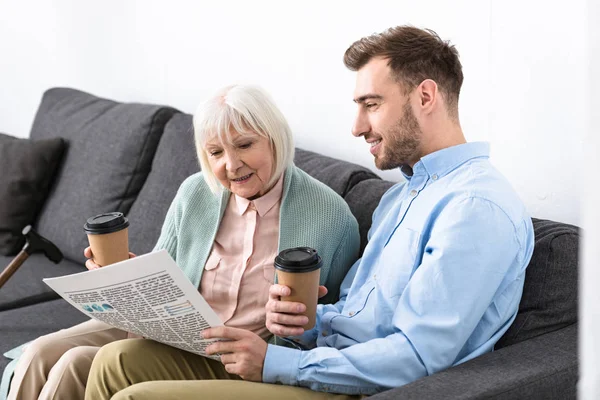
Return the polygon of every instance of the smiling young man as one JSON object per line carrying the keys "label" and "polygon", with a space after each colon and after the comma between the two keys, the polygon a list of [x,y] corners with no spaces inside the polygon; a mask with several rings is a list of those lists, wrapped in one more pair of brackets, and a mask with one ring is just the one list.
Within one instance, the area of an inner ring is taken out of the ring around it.
{"label": "smiling young man", "polygon": [[[211,345],[207,351],[227,353],[227,359],[237,359],[234,372],[244,379],[234,381],[202,380],[183,382],[153,382],[137,384],[136,396],[112,398],[164,398],[169,395],[179,398],[225,399],[342,398],[372,394],[400,386],[489,352],[514,320],[522,293],[525,271],[533,252],[533,227],[524,206],[507,181],[489,162],[489,146],[485,143],[466,143],[459,121],[458,103],[463,77],[457,50],[432,32],[408,26],[400,26],[356,41],[346,52],[344,59],[346,66],[357,73],[354,101],[358,107],[352,133],[368,142],[377,167],[381,169],[400,168],[406,179],[386,191],[374,213],[364,254],[353,266],[342,283],[339,302],[318,306],[316,328],[305,332],[301,328],[307,321],[302,304],[281,301],[279,296],[290,295],[290,289],[280,285],[271,286],[266,319],[267,328],[274,334],[290,338],[303,345],[303,350],[270,345],[259,351],[242,336]],[[226,328],[212,328],[203,332],[204,338],[227,337]],[[133,365],[116,374],[125,378],[134,369]]]}
{"label": "smiling young man", "polygon": [[393,186],[382,198],[374,214],[367,247],[342,284],[340,301],[335,304],[319,306],[317,327],[304,333],[298,328],[305,318],[294,314],[298,305],[277,300],[290,289],[276,285],[271,288],[271,299],[267,305],[267,328],[279,336],[293,336],[311,350],[306,351],[269,347],[263,369],[263,381],[308,387],[314,390],[351,394],[371,394],[408,383],[490,351],[512,322],[518,310],[525,274],[533,249],[533,227],[525,208],[509,184],[489,162],[489,146],[485,143],[466,143],[459,121],[458,103],[463,74],[456,49],[432,32],[408,26],[400,26],[355,42],[346,52],[344,62],[348,68],[357,72],[354,100],[358,107],[352,134],[365,139],[379,169],[400,168],[407,181]]}

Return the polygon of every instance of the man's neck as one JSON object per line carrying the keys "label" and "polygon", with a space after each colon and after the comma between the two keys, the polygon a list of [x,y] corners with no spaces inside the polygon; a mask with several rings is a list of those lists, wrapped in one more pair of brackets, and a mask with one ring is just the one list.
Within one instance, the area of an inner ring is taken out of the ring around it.
{"label": "man's neck", "polygon": [[[448,123],[440,124],[437,126],[431,126],[428,131],[423,130],[423,138],[421,152],[421,158],[427,155],[443,149],[466,143],[466,140],[459,122],[450,122]],[[411,166],[411,168],[414,166],[414,162]]]}

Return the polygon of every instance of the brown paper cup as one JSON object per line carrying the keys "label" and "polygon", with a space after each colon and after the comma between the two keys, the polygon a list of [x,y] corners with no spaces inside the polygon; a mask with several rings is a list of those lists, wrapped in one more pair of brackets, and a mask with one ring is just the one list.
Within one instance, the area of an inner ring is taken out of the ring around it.
{"label": "brown paper cup", "polygon": [[119,231],[105,234],[89,234],[87,235],[93,255],[93,259],[95,263],[101,266],[106,266],[129,258],[128,235],[128,228],[125,228]]}
{"label": "brown paper cup", "polygon": [[309,319],[308,323],[303,326],[304,330],[309,330],[315,327],[316,310],[318,299],[318,291],[320,275],[320,268],[313,271],[300,273],[296,272],[294,273],[277,270],[278,283],[290,287],[291,291],[291,296],[282,296],[281,300],[285,301],[298,302],[302,303],[306,305],[306,312],[304,313]]}

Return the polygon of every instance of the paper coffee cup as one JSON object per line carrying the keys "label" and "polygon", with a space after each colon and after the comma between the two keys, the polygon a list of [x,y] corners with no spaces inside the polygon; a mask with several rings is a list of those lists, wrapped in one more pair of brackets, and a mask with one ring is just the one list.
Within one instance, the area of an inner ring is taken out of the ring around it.
{"label": "paper coffee cup", "polygon": [[282,301],[300,302],[306,305],[306,312],[304,313],[309,319],[308,323],[302,327],[306,330],[311,330],[315,325],[316,310],[318,299],[318,291],[322,261],[316,250],[308,247],[298,247],[281,251],[275,259],[274,265],[277,271],[278,283],[287,286],[291,289],[291,296],[281,296]]}
{"label": "paper coffee cup", "polygon": [[84,226],[93,255],[93,259],[95,263],[101,266],[106,266],[129,258],[128,235],[128,231],[129,221],[121,212],[114,212],[97,215],[88,219]]}

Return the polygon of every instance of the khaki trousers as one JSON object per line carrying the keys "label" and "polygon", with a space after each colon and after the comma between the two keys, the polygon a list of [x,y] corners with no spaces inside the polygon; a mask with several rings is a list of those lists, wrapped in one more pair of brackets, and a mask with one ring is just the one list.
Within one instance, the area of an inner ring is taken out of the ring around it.
{"label": "khaki trousers", "polygon": [[104,323],[94,320],[90,320],[73,327],[39,337],[26,347],[16,366],[8,397],[8,400],[33,400],[37,399],[70,400],[83,399],[88,375],[93,359],[100,347],[113,341],[127,338],[127,332],[112,327]]}
{"label": "khaki trousers", "polygon": [[318,400],[332,399],[339,400],[359,399],[360,396],[339,395],[312,391],[305,388],[243,381],[239,376],[229,374],[220,362],[168,346],[151,340],[141,339],[127,339],[106,345],[96,355],[90,372],[85,394],[86,400],[134,400],[162,400],[166,399],[191,400],[209,400],[213,399],[224,400],[254,399],[259,400],[303,399]]}

